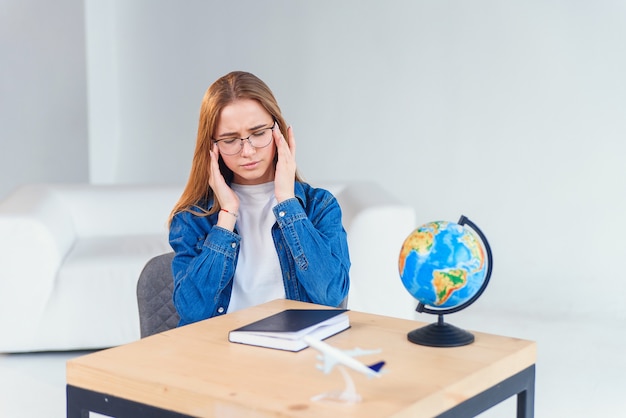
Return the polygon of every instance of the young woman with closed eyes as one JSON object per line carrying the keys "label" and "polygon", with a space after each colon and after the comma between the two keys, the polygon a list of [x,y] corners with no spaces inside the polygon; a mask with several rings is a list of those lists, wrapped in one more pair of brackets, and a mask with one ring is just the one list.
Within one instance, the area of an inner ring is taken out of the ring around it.
{"label": "young woman with closed eyes", "polygon": [[339,306],[348,294],[350,261],[341,210],[335,197],[326,190],[312,187],[301,179],[296,168],[296,144],[293,129],[287,126],[272,92],[266,84],[253,74],[239,71],[227,74],[216,81],[208,88],[202,102],[195,150],[189,179],[181,197],[172,211],[170,222],[170,243],[175,253],[172,267],[174,275],[174,303],[183,325],[280,298],[285,298],[332,306]]}

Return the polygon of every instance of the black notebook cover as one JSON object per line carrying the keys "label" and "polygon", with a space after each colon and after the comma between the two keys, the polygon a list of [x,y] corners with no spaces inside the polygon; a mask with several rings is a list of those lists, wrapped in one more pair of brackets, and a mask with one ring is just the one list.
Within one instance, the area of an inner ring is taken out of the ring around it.
{"label": "black notebook cover", "polygon": [[282,332],[287,333],[296,332],[325,321],[348,310],[345,309],[288,309],[262,319],[237,329],[233,331],[254,332]]}

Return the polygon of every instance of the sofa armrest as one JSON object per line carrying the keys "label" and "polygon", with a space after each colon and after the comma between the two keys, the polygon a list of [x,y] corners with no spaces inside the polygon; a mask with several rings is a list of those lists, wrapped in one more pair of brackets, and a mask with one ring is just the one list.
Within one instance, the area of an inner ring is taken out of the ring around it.
{"label": "sofa armrest", "polygon": [[336,195],[342,209],[344,226],[348,235],[348,243],[352,265],[350,273],[351,281],[348,303],[350,309],[397,317],[414,319],[417,302],[406,290],[402,284],[398,271],[398,259],[401,246],[405,239],[415,228],[415,210],[410,206],[402,202],[373,181],[361,183],[350,183]]}
{"label": "sofa armrest", "polygon": [[[65,255],[74,242],[74,230],[70,215],[57,195],[47,187],[40,185],[28,185],[17,189],[0,202],[0,334],[15,336],[20,335],[26,337],[32,334],[29,327],[35,327],[45,308],[49,297],[53,289],[56,273]],[[19,312],[14,308],[19,306]]]}

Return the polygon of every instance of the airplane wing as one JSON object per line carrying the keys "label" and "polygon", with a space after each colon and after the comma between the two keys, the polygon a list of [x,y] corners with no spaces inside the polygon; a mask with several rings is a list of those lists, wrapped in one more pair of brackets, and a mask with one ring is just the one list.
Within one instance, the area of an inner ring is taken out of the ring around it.
{"label": "airplane wing", "polygon": [[382,351],[381,349],[365,350],[357,347],[357,348],[350,350],[339,350],[341,351],[345,354],[352,357],[356,357],[364,355],[375,354],[379,353]]}

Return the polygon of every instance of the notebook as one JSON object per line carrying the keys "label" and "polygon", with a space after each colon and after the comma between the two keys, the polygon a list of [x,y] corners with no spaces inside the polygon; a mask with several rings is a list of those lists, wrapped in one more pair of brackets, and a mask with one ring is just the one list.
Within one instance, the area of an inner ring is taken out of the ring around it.
{"label": "notebook", "polygon": [[238,343],[290,351],[299,351],[309,346],[301,339],[307,334],[317,339],[322,340],[338,333],[350,327],[348,314],[346,309],[288,309],[278,313],[233,330],[229,331],[229,342]]}

